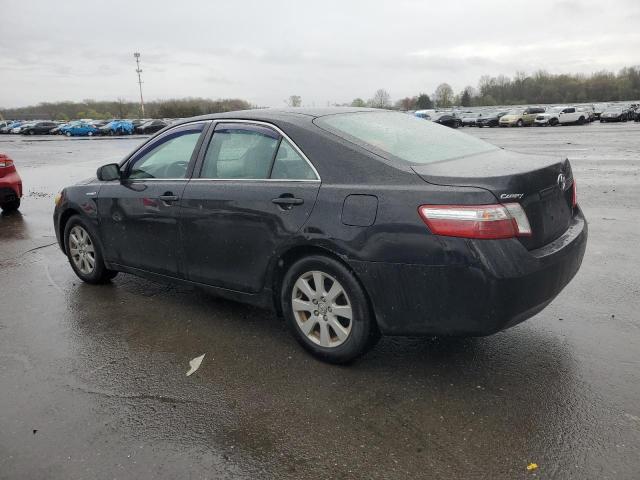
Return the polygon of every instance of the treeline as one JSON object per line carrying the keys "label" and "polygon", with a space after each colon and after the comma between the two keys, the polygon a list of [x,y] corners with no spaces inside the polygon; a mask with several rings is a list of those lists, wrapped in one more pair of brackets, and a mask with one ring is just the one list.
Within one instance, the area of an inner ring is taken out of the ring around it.
{"label": "treeline", "polygon": [[[44,102],[34,106],[0,110],[0,114],[6,119],[25,119],[30,118],[60,120],[68,120],[82,118],[102,119],[121,118],[140,118],[142,115],[139,103],[118,99],[114,101],[97,101],[88,99],[81,102]],[[182,99],[158,100],[145,103],[145,118],[179,118],[252,108],[251,103],[240,99],[226,99],[186,98]]]}
{"label": "treeline", "polygon": [[545,71],[538,71],[531,75],[518,71],[513,78],[501,75],[495,77],[487,76],[480,77],[477,88],[468,86],[457,94],[448,83],[441,83],[430,96],[424,93],[411,97],[406,97],[391,103],[389,94],[383,90],[378,90],[368,102],[358,98],[351,102],[353,106],[373,106],[381,108],[392,108],[404,110],[425,109],[436,107],[444,108],[454,106],[476,106],[578,103],[640,100],[640,66],[623,68],[617,73],[602,71],[590,75],[578,74],[551,74]]}

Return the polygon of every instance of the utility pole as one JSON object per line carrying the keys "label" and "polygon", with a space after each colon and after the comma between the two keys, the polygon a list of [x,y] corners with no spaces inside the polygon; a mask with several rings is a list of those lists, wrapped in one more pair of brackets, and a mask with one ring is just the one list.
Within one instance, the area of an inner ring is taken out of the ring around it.
{"label": "utility pole", "polygon": [[140,62],[139,60],[140,56],[140,52],[136,52],[133,54],[136,60],[137,69],[136,70],[138,76],[138,80],[140,93],[141,115],[144,119],[145,116],[144,105],[142,90],[142,84],[141,75],[142,71],[140,68]]}

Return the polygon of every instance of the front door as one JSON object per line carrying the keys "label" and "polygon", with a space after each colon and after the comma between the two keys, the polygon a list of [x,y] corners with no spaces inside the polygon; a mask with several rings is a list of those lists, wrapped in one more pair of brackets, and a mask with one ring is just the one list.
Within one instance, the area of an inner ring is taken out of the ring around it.
{"label": "front door", "polygon": [[105,183],[99,191],[98,202],[99,228],[104,245],[105,257],[108,262],[171,276],[182,276],[179,268],[178,223],[182,195],[199,146],[205,123],[201,122],[177,127],[146,144],[121,167],[122,180]]}
{"label": "front door", "polygon": [[226,121],[217,125],[206,150],[198,177],[190,181],[183,194],[181,222],[181,233],[188,279],[193,281],[245,292],[256,292],[262,289],[268,264],[279,248],[300,230],[313,209],[320,186],[320,180],[315,170],[301,151],[275,128],[264,124]]}

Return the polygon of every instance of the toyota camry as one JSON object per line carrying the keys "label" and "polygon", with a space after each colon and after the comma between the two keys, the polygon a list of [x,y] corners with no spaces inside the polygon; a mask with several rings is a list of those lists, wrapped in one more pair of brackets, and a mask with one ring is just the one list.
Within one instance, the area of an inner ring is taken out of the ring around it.
{"label": "toyota camry", "polygon": [[191,118],[165,128],[119,162],[99,167],[97,177],[66,188],[56,198],[54,221],[56,236],[76,275],[86,282],[97,284],[109,281],[119,272],[201,287],[217,295],[274,310],[286,320],[297,340],[314,355],[331,362],[349,362],[373,346],[381,335],[484,336],[509,328],[537,314],[557,296],[579,270],[587,243],[587,224],[576,199],[576,184],[569,161],[509,152],[468,135],[406,114],[370,109],[334,108],[242,111]]}

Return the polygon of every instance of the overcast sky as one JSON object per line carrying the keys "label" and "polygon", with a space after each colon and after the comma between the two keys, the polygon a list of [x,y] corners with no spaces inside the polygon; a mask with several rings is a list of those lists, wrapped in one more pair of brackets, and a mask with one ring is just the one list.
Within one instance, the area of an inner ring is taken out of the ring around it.
{"label": "overcast sky", "polygon": [[640,0],[437,1],[415,0],[218,1],[68,0],[0,0],[0,107],[24,106],[42,101],[125,98],[136,101],[138,93],[133,51],[141,52],[145,98],[152,99],[193,96],[242,98],[261,106],[282,106],[290,94],[299,94],[307,106],[324,106],[329,102],[350,102],[354,97],[370,98],[378,87],[387,89],[394,100],[421,92],[432,93],[440,82],[449,82],[457,92],[467,85],[476,86],[480,75],[512,75],[517,71],[590,72],[640,64]]}

